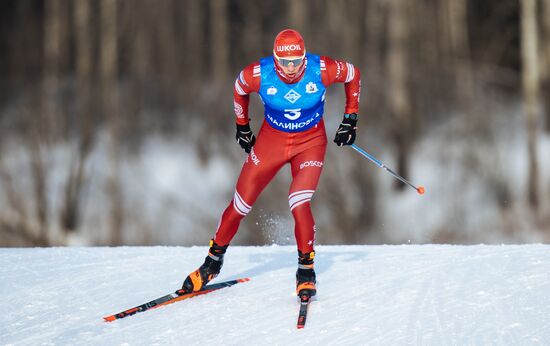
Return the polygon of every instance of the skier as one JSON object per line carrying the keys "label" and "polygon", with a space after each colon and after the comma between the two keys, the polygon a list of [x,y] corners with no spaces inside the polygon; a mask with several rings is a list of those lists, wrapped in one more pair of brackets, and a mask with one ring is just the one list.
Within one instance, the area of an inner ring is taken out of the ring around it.
{"label": "skier", "polygon": [[[360,93],[360,71],[350,63],[312,54],[306,52],[303,39],[297,31],[286,28],[277,35],[274,42],[273,55],[250,64],[241,71],[234,84],[234,109],[236,117],[236,140],[248,155],[237,182],[233,199],[223,213],[217,230],[204,263],[186,278],[182,287],[187,292],[198,291],[219,274],[228,245],[236,233],[242,219],[247,215],[258,196],[283,165],[290,163],[292,178],[288,196],[289,206],[295,222],[295,234],[298,250],[298,268],[296,274],[296,291],[299,296],[316,294],[314,260],[315,225],[310,206],[310,202],[315,192],[324,163],[327,140],[323,119],[326,87],[334,83],[345,83],[346,104],[343,119],[337,130],[334,141],[339,146],[354,144]],[[265,107],[265,119],[256,139],[250,127],[248,112],[249,96],[252,92],[258,93]]]}

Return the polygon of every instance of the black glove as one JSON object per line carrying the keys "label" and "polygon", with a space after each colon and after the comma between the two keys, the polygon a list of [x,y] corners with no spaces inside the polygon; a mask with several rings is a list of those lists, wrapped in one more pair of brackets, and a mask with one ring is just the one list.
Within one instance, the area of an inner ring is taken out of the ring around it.
{"label": "black glove", "polygon": [[357,115],[355,112],[350,114],[345,114],[341,123],[337,131],[335,136],[334,141],[338,146],[349,145],[353,144],[356,137],[356,133]]}
{"label": "black glove", "polygon": [[248,154],[251,150],[255,143],[256,139],[251,129],[249,124],[244,125],[236,124],[236,138],[237,142],[244,150]]}

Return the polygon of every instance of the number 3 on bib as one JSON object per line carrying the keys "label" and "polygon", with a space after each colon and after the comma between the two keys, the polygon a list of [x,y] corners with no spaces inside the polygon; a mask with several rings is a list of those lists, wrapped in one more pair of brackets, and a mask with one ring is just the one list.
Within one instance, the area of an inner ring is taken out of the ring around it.
{"label": "number 3 on bib", "polygon": [[284,115],[287,119],[291,120],[295,120],[299,118],[301,115],[301,109],[285,109],[284,112],[285,112]]}

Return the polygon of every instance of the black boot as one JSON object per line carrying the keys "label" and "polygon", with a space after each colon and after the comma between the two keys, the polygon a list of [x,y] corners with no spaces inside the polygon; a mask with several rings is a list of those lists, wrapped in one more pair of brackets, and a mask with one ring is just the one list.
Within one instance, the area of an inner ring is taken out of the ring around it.
{"label": "black boot", "polygon": [[210,243],[210,247],[208,255],[205,259],[205,262],[196,270],[187,276],[181,288],[187,292],[193,292],[201,290],[206,284],[218,275],[223,264],[223,258],[228,246],[229,245],[220,246],[212,239]]}
{"label": "black boot", "polygon": [[298,269],[296,273],[296,291],[298,296],[306,295],[310,296],[314,296],[316,293],[316,277],[314,269],[314,260],[315,252],[303,253],[298,251],[299,256],[298,265]]}

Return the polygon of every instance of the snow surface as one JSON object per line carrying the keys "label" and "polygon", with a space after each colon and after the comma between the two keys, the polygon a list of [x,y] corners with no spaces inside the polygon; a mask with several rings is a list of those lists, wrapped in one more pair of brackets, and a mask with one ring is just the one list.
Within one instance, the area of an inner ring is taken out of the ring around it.
{"label": "snow surface", "polygon": [[294,274],[296,267],[296,250],[294,246],[230,247],[222,273],[215,281],[251,277],[250,281],[203,296],[180,302],[109,323],[103,322],[102,317],[118,312],[166,294],[178,288],[185,275],[200,264],[207,251],[206,247],[148,247],[0,249],[0,291],[4,304],[0,320],[0,345],[202,345],[207,344],[238,345],[550,345],[550,245],[459,246],[443,245],[404,245],[400,246],[317,246],[318,297],[311,305],[305,330],[296,330],[298,303],[294,293]]}

